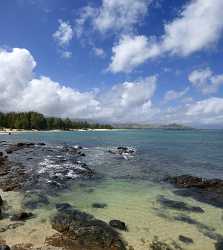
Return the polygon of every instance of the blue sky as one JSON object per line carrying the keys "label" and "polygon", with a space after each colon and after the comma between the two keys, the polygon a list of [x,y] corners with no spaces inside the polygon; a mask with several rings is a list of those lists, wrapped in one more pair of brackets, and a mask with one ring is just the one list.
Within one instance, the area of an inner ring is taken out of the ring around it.
{"label": "blue sky", "polygon": [[0,103],[2,111],[25,111],[30,109],[38,111],[48,115],[113,122],[167,123],[178,122],[198,126],[208,126],[221,127],[223,123],[223,71],[222,67],[223,55],[223,0],[86,0],[82,1],[38,0],[1,0],[0,5]]}

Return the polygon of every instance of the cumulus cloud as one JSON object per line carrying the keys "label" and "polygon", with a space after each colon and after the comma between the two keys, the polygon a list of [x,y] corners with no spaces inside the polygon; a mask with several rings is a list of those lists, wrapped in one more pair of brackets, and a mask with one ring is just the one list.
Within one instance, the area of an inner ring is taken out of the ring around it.
{"label": "cumulus cloud", "polygon": [[73,37],[73,31],[71,25],[70,26],[69,22],[66,22],[60,19],[59,21],[59,25],[58,29],[53,35],[53,37],[58,44],[62,47],[67,46],[69,44]]}
{"label": "cumulus cloud", "polygon": [[109,66],[109,70],[115,73],[123,71],[124,72],[129,72],[136,67],[144,62],[149,58],[156,56],[159,52],[159,48],[152,43],[151,44],[149,40],[147,37],[143,36],[135,36],[123,35],[119,41],[112,49],[113,54],[111,63]]}
{"label": "cumulus cloud", "polygon": [[134,29],[134,25],[138,24],[147,13],[149,4],[153,1],[149,0],[102,0],[102,5],[97,8],[94,8],[90,6],[87,6],[82,9],[80,16],[76,21],[77,27],[77,32],[79,36],[82,34],[84,25],[88,21],[90,22],[94,29],[102,33],[105,33],[109,31],[113,31],[115,32],[120,31],[122,32],[131,31]]}
{"label": "cumulus cloud", "polygon": [[0,50],[0,92],[1,90],[0,101],[1,111],[21,111],[34,110],[49,115],[64,117],[91,119],[96,119],[110,121],[127,121],[145,116],[144,119],[148,118],[152,107],[152,98],[155,92],[157,77],[150,77],[135,81],[121,83],[116,85],[111,89],[103,93],[94,91],[90,92],[81,92],[65,85],[54,81],[48,77],[44,76],[37,78],[33,77],[33,71],[36,65],[36,63],[30,52],[25,49],[17,49],[10,51]]}
{"label": "cumulus cloud", "polygon": [[180,91],[171,90],[167,91],[164,97],[164,102],[167,102],[182,98],[183,97],[188,93],[189,89],[189,87],[185,88],[184,90]]}
{"label": "cumulus cloud", "polygon": [[[170,22],[164,25],[164,34],[159,38],[148,38],[144,36],[133,35],[127,39],[122,37],[118,44],[114,45],[112,61],[110,65],[110,68],[112,72],[130,71],[147,60],[162,55],[166,53],[170,55],[187,56],[193,53],[210,47],[218,41],[222,33],[223,29],[222,15],[223,15],[223,0],[191,0],[182,10],[177,18]],[[141,42],[136,53],[135,53],[128,49],[135,41]],[[118,61],[120,66],[115,69],[115,62]],[[125,51],[120,50],[121,47]]]}
{"label": "cumulus cloud", "polygon": [[216,93],[221,85],[223,85],[223,74],[218,75],[214,75],[210,68],[206,68],[204,69],[194,70],[189,76],[189,80],[192,84],[194,86],[198,89],[204,94],[211,94]]}
{"label": "cumulus cloud", "polygon": [[219,115],[219,114],[223,115],[223,98],[212,97],[201,101],[198,101],[188,107],[187,115],[193,116],[194,115]]}
{"label": "cumulus cloud", "polygon": [[105,32],[110,30],[114,30],[118,31],[123,30],[129,31],[127,30],[132,30],[134,25],[136,24],[146,15],[148,7],[151,1],[149,0],[103,0],[102,5],[99,10],[97,15],[94,20],[94,24],[96,28],[97,29],[101,32]]}

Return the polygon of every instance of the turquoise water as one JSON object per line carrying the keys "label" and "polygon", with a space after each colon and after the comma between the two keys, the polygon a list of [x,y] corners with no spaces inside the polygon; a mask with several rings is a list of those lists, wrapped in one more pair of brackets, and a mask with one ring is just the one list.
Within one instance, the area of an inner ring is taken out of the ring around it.
{"label": "turquoise water", "polygon": [[[214,178],[218,177],[223,178],[223,130],[198,130],[178,131],[142,129],[142,130],[101,131],[65,132],[42,132],[13,134],[12,136],[4,135],[0,135],[1,140],[15,140],[42,141],[54,144],[79,144],[91,148],[98,147],[105,148],[122,145],[135,147],[137,150],[137,154],[133,161],[127,162],[117,162],[123,165],[135,165],[149,178],[158,178],[166,174],[170,174],[174,175],[179,174],[192,174],[199,175],[203,177]],[[110,172],[114,171],[111,167]]]}
{"label": "turquoise water", "polygon": [[[25,140],[38,142],[43,141],[55,146],[63,144],[76,145],[78,144],[87,147],[85,161],[89,167],[95,170],[102,178],[94,180],[73,180],[69,188],[60,192],[55,196],[49,195],[50,204],[34,211],[39,215],[34,219],[29,221],[23,226],[0,235],[10,243],[30,242],[40,247],[44,242],[45,237],[54,233],[50,226],[49,219],[50,215],[55,212],[55,204],[62,202],[67,202],[79,209],[90,213],[107,222],[112,219],[119,219],[125,221],[129,228],[129,232],[121,232],[124,239],[136,250],[148,250],[150,244],[155,237],[172,245],[173,249],[177,245],[183,249],[194,250],[215,250],[214,244],[223,233],[222,216],[222,209],[214,207],[208,204],[199,202],[191,198],[178,197],[174,192],[175,188],[161,181],[167,176],[187,174],[210,178],[223,178],[223,131],[217,130],[196,130],[180,131],[158,130],[121,130],[119,131],[96,131],[16,133],[10,136],[6,135],[0,135],[0,140],[20,141]],[[157,200],[161,195],[169,199],[186,202],[188,205],[201,207],[205,212],[197,213],[174,210],[162,207]],[[136,148],[136,155],[128,160],[113,155],[107,152],[110,147],[129,146]],[[12,206],[19,209],[24,193],[9,193],[4,195]],[[194,243],[189,245],[179,242],[179,234],[192,238]],[[192,224],[176,220],[176,216],[187,216],[197,222]],[[103,209],[96,209],[91,206],[94,202],[106,203],[107,207]]]}

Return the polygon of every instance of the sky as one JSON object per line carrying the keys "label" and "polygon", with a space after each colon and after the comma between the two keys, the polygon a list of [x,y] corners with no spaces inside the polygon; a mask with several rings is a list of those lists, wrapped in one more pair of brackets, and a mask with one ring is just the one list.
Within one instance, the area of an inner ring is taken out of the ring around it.
{"label": "sky", "polygon": [[200,127],[223,127],[223,0],[65,0],[0,0],[0,111],[6,112],[15,111],[35,111],[40,112],[48,116],[69,117],[73,119],[84,119],[110,123],[178,123]]}

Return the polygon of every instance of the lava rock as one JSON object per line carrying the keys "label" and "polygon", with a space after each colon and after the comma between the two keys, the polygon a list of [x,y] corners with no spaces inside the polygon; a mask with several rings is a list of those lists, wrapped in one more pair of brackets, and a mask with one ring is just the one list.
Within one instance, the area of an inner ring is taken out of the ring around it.
{"label": "lava rock", "polygon": [[68,203],[60,203],[56,204],[56,209],[59,211],[64,211],[71,210],[73,207]]}
{"label": "lava rock", "polygon": [[119,220],[111,220],[109,223],[109,225],[120,230],[127,231],[128,231],[127,227],[125,223]]}
{"label": "lava rock", "polygon": [[107,204],[103,203],[93,203],[92,206],[94,208],[103,208],[107,207]]}
{"label": "lava rock", "polygon": [[1,196],[0,197],[0,206],[4,205],[3,204],[3,200]]}
{"label": "lava rock", "polygon": [[35,215],[33,213],[29,212],[22,212],[14,214],[11,218],[11,221],[23,221],[31,218]]}
{"label": "lava rock", "polygon": [[181,176],[170,177],[166,180],[173,184],[178,188],[183,190],[177,190],[176,189],[175,194],[187,197],[192,197],[197,200],[201,202],[207,203],[220,208],[223,208],[223,180],[217,179],[205,179],[197,177],[187,175],[183,175]]}
{"label": "lava rock", "polygon": [[[126,250],[125,246],[120,237],[119,233],[113,229],[110,225],[103,221],[95,219],[92,215],[80,211],[76,209],[72,209],[74,210],[64,213],[58,213],[51,219],[52,228],[59,232],[60,242],[63,246],[66,246],[67,242],[71,241],[71,245],[75,245],[75,242],[81,244],[83,249],[107,249]],[[51,243],[52,246],[52,240]]]}
{"label": "lava rock", "polygon": [[179,235],[179,240],[185,243],[186,244],[192,244],[193,242],[194,241],[190,238],[182,235]]}
{"label": "lava rock", "polygon": [[0,245],[0,250],[10,250],[10,247],[7,245]]}

